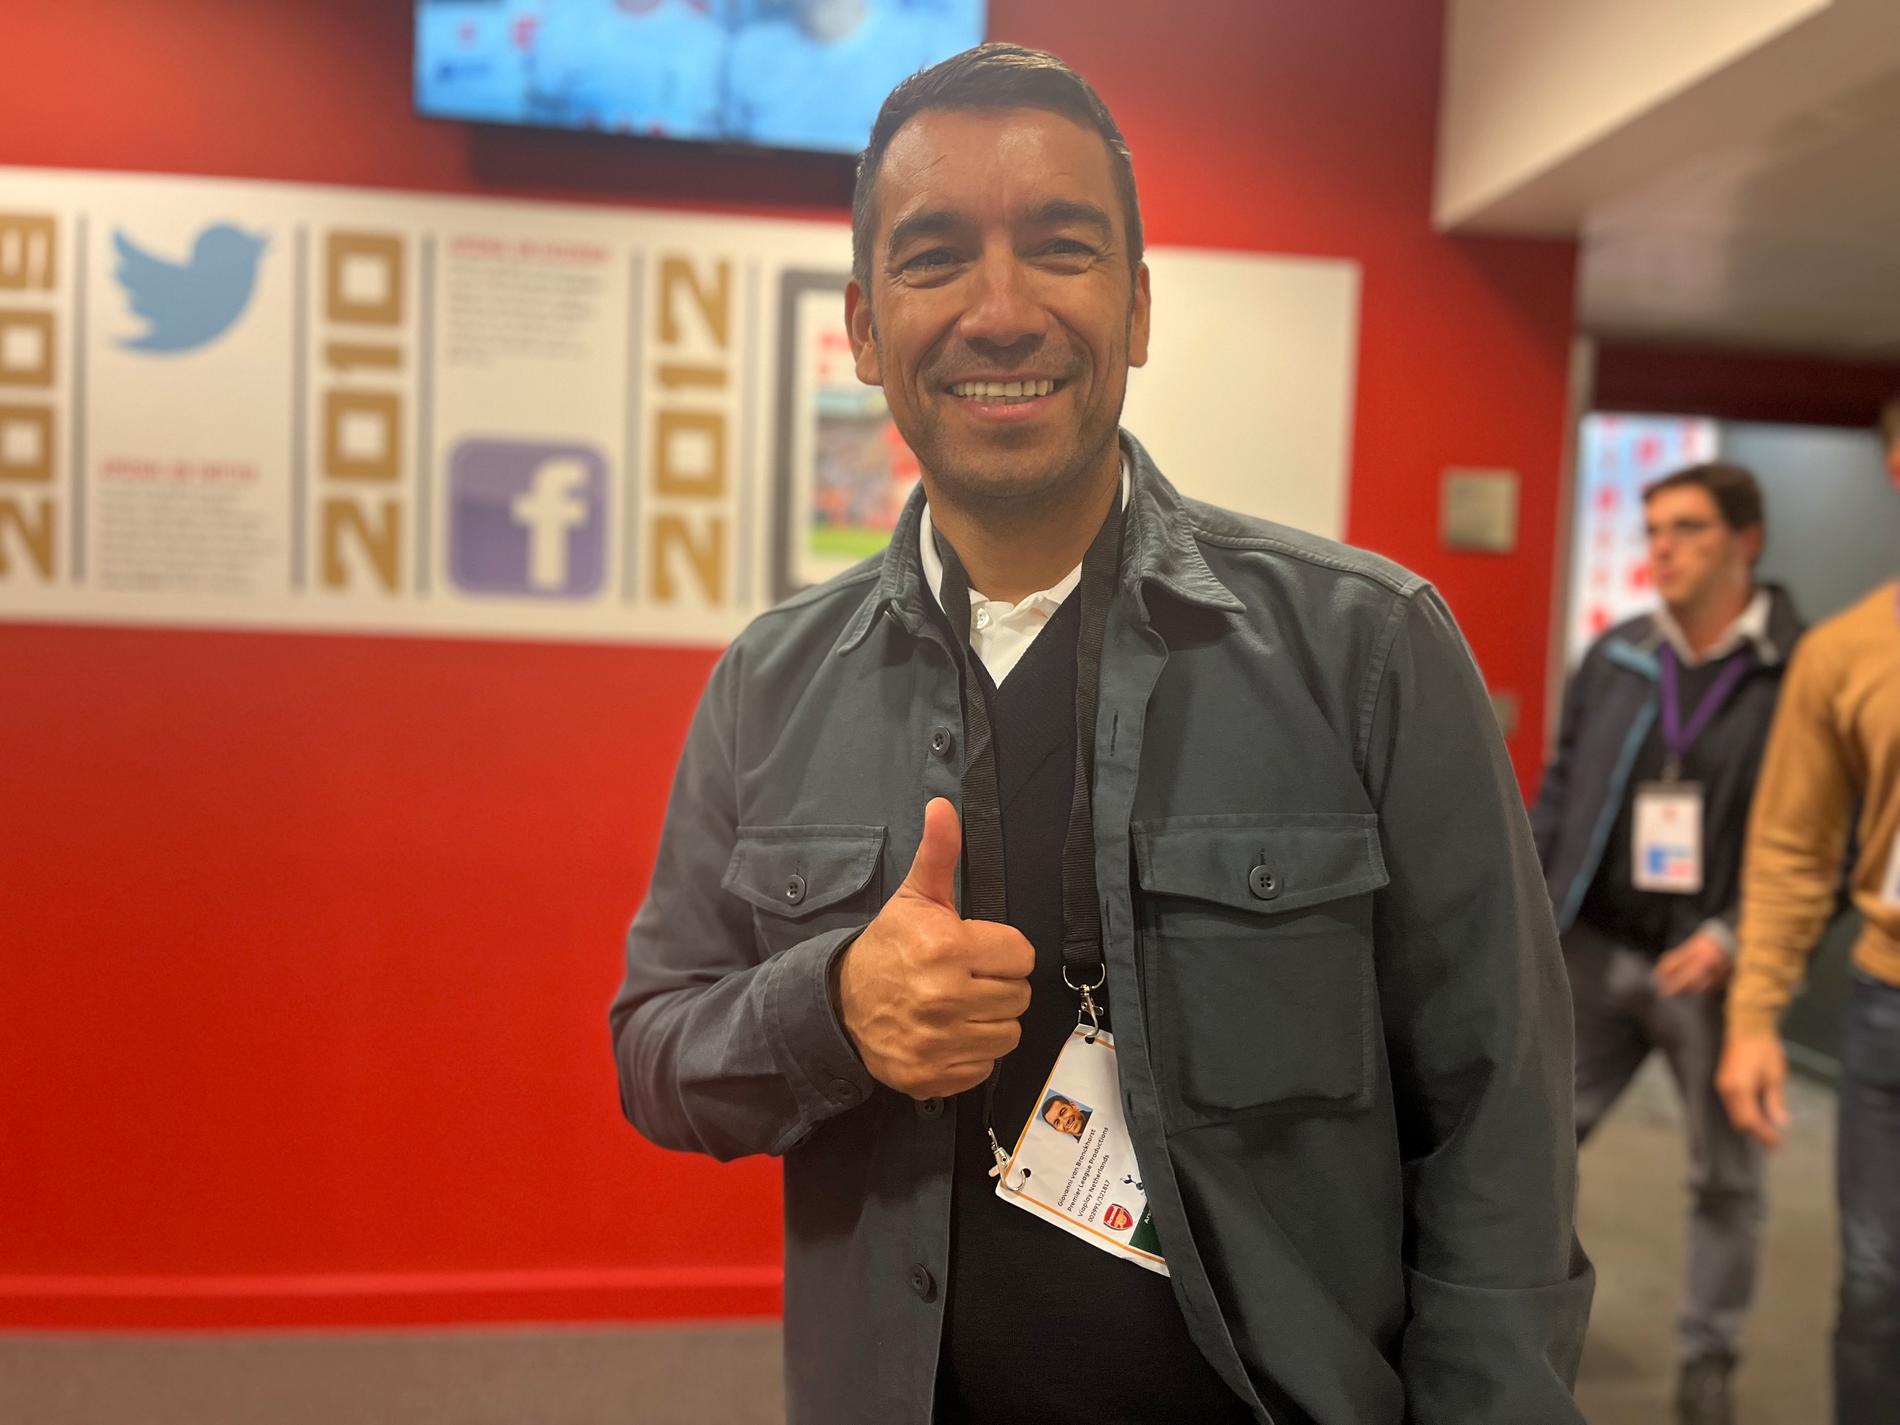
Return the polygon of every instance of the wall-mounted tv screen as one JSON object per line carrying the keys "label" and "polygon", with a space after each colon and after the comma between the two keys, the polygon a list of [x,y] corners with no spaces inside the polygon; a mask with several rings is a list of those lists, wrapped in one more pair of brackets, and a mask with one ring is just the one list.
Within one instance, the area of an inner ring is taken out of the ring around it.
{"label": "wall-mounted tv screen", "polygon": [[435,117],[846,153],[862,149],[881,101],[902,77],[982,41],[985,0],[417,0],[415,65],[417,109]]}

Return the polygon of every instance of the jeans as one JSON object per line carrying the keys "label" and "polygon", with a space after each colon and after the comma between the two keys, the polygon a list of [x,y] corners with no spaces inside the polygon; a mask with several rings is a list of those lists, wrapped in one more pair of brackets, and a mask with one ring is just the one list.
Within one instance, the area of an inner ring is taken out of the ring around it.
{"label": "jeans", "polygon": [[1690,1166],[1687,1265],[1682,1308],[1678,1323],[1679,1353],[1684,1362],[1713,1357],[1731,1363],[1739,1356],[1741,1331],[1754,1290],[1765,1206],[1763,1153],[1760,1147],[1733,1128],[1713,1084],[1723,1041],[1722,992],[1660,996],[1652,979],[1654,960],[1582,921],[1562,938],[1576,1019],[1576,1113],[1579,1144],[1588,1137],[1652,1052],[1661,1052],[1682,1096]]}
{"label": "jeans", "polygon": [[1837,1174],[1843,1265],[1834,1349],[1835,1425],[1900,1425],[1900,990],[1856,971],[1851,984],[1839,1102]]}

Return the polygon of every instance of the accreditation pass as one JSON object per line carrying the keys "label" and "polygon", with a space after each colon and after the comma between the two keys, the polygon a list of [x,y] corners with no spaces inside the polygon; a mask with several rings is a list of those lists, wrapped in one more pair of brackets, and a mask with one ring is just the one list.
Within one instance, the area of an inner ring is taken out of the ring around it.
{"label": "accreditation pass", "polygon": [[1141,1175],[1126,1127],[1112,1034],[1078,1025],[1065,1043],[995,1189],[1001,1199],[1046,1220],[1095,1247],[1164,1276],[1169,1274],[1153,1224]]}

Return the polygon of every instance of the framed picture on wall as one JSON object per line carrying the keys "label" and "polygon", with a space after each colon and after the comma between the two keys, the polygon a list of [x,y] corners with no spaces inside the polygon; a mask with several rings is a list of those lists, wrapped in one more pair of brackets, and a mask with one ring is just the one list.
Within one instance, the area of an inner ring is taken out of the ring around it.
{"label": "framed picture on wall", "polygon": [[844,571],[885,548],[903,505],[920,478],[918,462],[898,432],[880,388],[862,384],[857,377],[844,318],[845,274],[787,271],[780,282],[778,433],[773,505],[776,515],[771,563],[772,594],[777,600]]}

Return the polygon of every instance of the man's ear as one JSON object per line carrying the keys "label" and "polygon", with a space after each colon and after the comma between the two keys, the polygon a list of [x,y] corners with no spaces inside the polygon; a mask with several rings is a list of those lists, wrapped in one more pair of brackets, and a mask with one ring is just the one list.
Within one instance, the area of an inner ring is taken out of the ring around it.
{"label": "man's ear", "polygon": [[1748,565],[1751,570],[1758,564],[1765,546],[1765,526],[1757,525],[1741,532],[1739,536]]}
{"label": "man's ear", "polygon": [[1137,267],[1135,274],[1135,288],[1130,321],[1129,348],[1129,366],[1134,367],[1144,366],[1148,358],[1151,298],[1149,268],[1143,261]]}
{"label": "man's ear", "polygon": [[870,302],[856,278],[849,282],[845,292],[845,311],[848,333],[853,353],[857,376],[862,383],[874,386],[882,386],[881,359],[878,352],[877,335]]}

